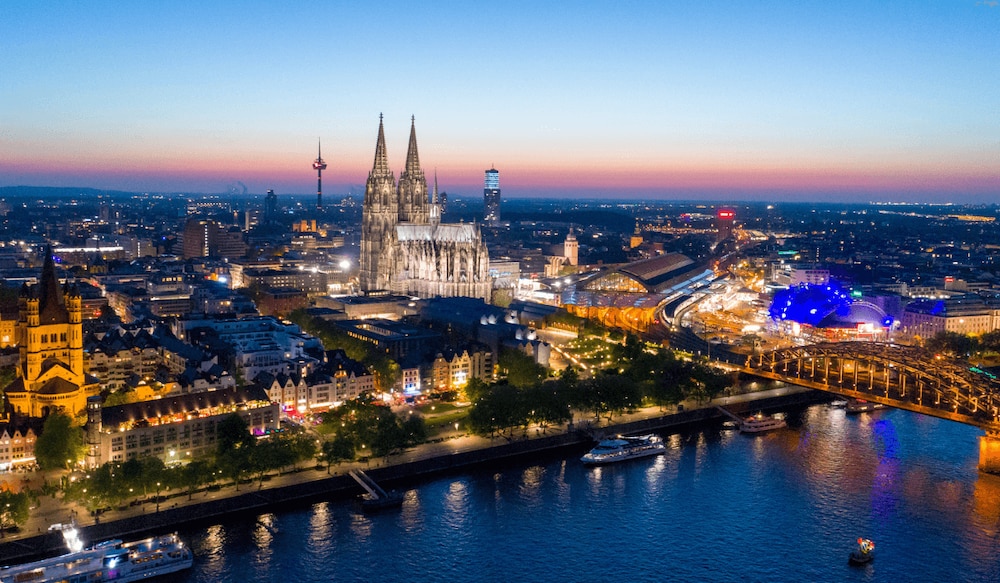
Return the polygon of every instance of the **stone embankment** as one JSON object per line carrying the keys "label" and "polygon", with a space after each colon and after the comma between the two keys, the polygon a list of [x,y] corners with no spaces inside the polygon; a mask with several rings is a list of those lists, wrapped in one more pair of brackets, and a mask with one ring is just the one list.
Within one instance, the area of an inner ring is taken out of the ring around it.
{"label": "stone embankment", "polygon": [[[639,433],[668,430],[716,420],[724,415],[714,405],[721,405],[737,415],[808,405],[830,399],[829,393],[791,389],[781,395],[756,398],[751,395],[713,401],[712,405],[610,425],[593,425],[587,420],[579,420],[566,431],[557,434],[507,441],[502,439],[486,441],[486,446],[397,463],[365,468],[366,474],[386,488],[402,488],[439,476],[504,462],[514,463],[541,456],[561,454],[574,448],[584,451],[600,435]],[[229,514],[256,513],[311,504],[320,501],[346,498],[361,493],[357,485],[347,474],[328,475],[325,470],[310,469],[287,475],[261,489],[256,481],[241,486],[238,492],[227,486],[225,493],[216,492],[196,493],[190,501],[186,495],[174,495],[154,510],[148,502],[132,514],[80,527],[83,540],[93,542],[116,538],[128,539],[217,521]],[[56,554],[65,550],[61,532],[49,532],[0,544],[0,565],[12,564],[43,555]]]}

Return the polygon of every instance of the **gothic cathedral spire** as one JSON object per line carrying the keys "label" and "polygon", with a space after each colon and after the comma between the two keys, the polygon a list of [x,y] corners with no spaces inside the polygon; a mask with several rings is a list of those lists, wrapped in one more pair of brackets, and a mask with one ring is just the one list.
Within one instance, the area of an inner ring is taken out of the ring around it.
{"label": "gothic cathedral spire", "polygon": [[382,114],[380,114],[378,133],[374,162],[372,172],[373,175],[386,175],[390,173],[385,142]]}
{"label": "gothic cathedral spire", "polygon": [[382,117],[381,113],[373,167],[367,180],[363,206],[359,281],[362,291],[366,292],[381,289],[385,283],[379,279],[380,268],[379,263],[383,248],[389,246],[395,238],[395,226],[398,221],[399,210],[395,179],[389,168]]}
{"label": "gothic cathedral spire", "polygon": [[411,116],[411,128],[405,166],[405,172],[408,174],[422,173],[420,168],[415,129],[415,116]]}
{"label": "gothic cathedral spire", "polygon": [[428,193],[427,183],[419,162],[415,129],[415,117],[411,117],[411,129],[405,167],[400,176],[398,188],[399,221],[425,225],[429,220]]}

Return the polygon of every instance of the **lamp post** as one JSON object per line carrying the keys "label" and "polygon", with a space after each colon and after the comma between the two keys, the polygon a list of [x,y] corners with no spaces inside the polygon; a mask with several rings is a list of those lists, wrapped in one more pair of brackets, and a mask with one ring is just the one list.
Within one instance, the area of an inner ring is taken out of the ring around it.
{"label": "lamp post", "polygon": [[160,493],[161,483],[157,481],[156,486],[157,487],[156,494],[156,511],[158,514],[160,507]]}

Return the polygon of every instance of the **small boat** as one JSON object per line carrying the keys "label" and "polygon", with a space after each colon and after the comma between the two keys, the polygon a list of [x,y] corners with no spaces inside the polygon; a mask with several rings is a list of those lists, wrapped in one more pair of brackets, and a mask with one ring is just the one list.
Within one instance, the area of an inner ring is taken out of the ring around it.
{"label": "small boat", "polygon": [[612,463],[631,459],[663,454],[666,449],[662,439],[659,435],[651,434],[639,436],[618,436],[612,439],[602,440],[591,450],[580,459],[586,465],[596,465]]}
{"label": "small boat", "polygon": [[869,539],[859,538],[857,540],[857,548],[850,553],[849,559],[849,563],[857,565],[862,565],[871,562],[874,558],[874,553],[875,543]]}
{"label": "small boat", "polygon": [[757,414],[741,420],[739,426],[741,432],[746,433],[758,433],[786,427],[787,425],[786,420],[773,416],[766,416],[759,412]]}
{"label": "small boat", "polygon": [[884,407],[882,404],[859,399],[851,399],[846,405],[845,409],[847,413],[858,413],[875,411]]}
{"label": "small boat", "polygon": [[831,406],[839,408],[840,407],[844,407],[848,404],[848,400],[835,400],[830,402]]}

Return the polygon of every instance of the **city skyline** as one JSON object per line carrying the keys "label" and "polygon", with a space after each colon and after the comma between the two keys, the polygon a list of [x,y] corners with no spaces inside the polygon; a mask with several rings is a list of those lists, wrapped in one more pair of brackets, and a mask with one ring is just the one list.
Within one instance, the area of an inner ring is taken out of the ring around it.
{"label": "city skyline", "polygon": [[807,3],[739,4],[578,3],[571,12],[554,5],[412,7],[391,3],[377,7],[341,6],[319,13],[313,3],[284,6],[207,2],[191,8],[167,3],[122,6],[111,3],[18,3],[0,8],[1,45],[6,82],[0,91],[0,185],[69,186],[114,190],[220,192],[239,180],[255,193],[315,194],[313,162],[317,137],[323,140],[327,194],[360,194],[370,166],[380,112],[384,113],[388,157],[399,175],[411,115],[415,115],[425,168],[438,174],[443,191],[473,197],[482,186],[482,172],[494,165],[504,173],[504,197],[560,196],[616,198],[882,200],[992,202],[1000,192],[1000,120],[992,99],[1000,88],[997,26],[1000,10],[993,2],[973,1],[929,6]]}

